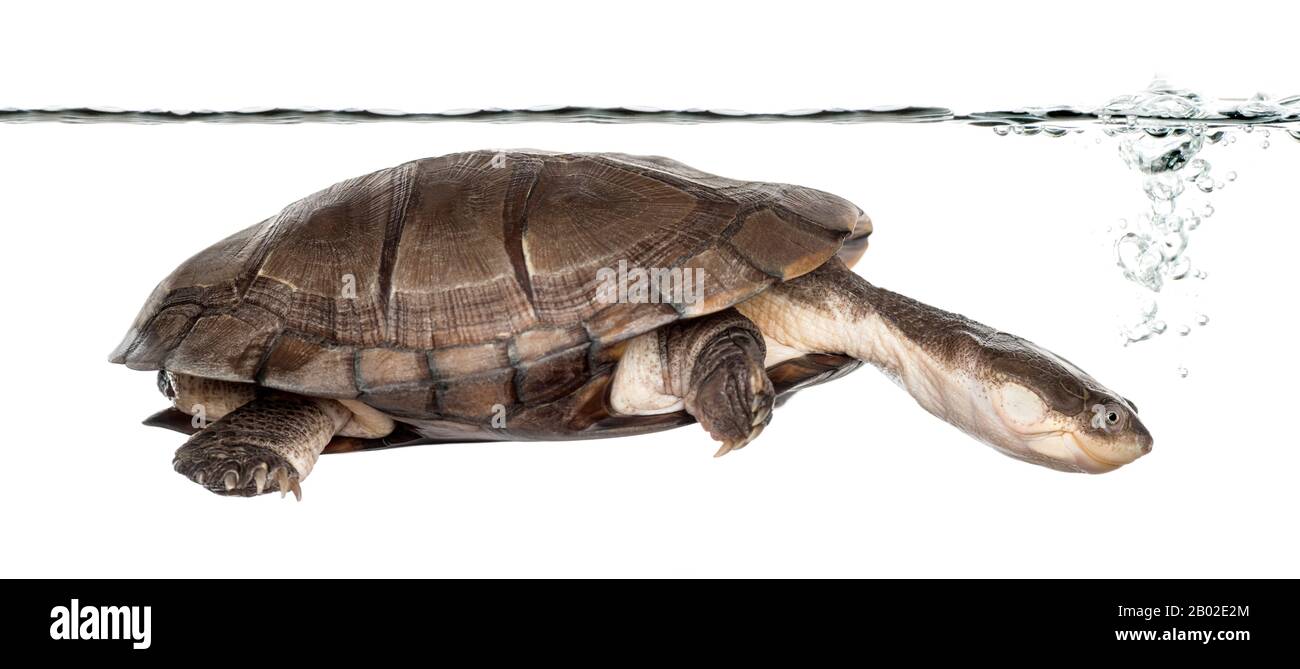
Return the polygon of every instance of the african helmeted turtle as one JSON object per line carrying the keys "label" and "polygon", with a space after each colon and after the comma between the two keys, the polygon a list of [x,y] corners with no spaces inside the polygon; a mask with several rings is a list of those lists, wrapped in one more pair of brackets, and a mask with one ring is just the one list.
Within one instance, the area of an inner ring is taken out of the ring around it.
{"label": "african helmeted turtle", "polygon": [[234,495],[295,491],[322,453],[434,442],[583,439],[644,433],[699,422],[726,454],[756,438],[786,395],[872,363],[887,372],[928,411],[1012,457],[1066,471],[1106,472],[1149,452],[1152,440],[1130,403],[1058,356],[1020,338],[876,287],[849,270],[863,252],[873,225],[857,206],[834,195],[804,187],[725,179],[662,157],[529,151],[480,151],[419,160],[340,183],[293,203],[273,217],[224,239],[185,262],[157,287],[111,359],[138,370],[158,370],[159,386],[174,406],[146,422],[193,433],[175,455],[174,469],[215,493]]}

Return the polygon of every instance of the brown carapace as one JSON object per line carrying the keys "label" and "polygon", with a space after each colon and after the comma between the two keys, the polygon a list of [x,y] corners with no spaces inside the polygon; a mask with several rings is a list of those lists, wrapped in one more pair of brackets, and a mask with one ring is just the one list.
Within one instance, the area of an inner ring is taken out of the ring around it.
{"label": "brown carapace", "polygon": [[[447,441],[593,438],[660,430],[694,422],[685,411],[639,416],[615,415],[609,408],[608,387],[625,341],[674,321],[721,311],[773,285],[804,274],[837,254],[852,264],[863,252],[872,224],[856,206],[834,195],[799,186],[727,180],[662,157],[529,151],[480,151],[419,160],[346,181],[291,204],[277,215],[227,238],[188,260],[156,288],[111,359],[131,368],[250,384],[312,397],[358,400],[392,417],[402,425],[381,438],[335,437],[326,452]],[[702,290],[688,301],[602,298],[599,271],[692,269]],[[861,363],[841,355],[813,354],[783,362],[770,372],[776,391],[782,395],[851,371]],[[192,432],[190,417],[171,409],[150,422]]]}

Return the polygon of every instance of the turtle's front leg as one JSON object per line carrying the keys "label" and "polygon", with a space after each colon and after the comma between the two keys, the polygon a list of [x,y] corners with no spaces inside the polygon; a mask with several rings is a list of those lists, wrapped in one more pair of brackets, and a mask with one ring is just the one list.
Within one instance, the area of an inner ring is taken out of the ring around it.
{"label": "turtle's front leg", "polygon": [[717,456],[743,447],[759,435],[770,420],[776,394],[763,366],[766,352],[763,336],[755,324],[732,308],[711,315],[674,323],[631,340],[617,368],[611,398],[615,412],[632,415],[667,413],[684,409],[699,421],[712,438],[721,443]]}
{"label": "turtle's front leg", "polygon": [[173,464],[175,470],[211,491],[223,495],[252,496],[278,489],[283,495],[291,490],[301,500],[300,481],[306,478],[323,449],[352,416],[351,412],[338,401],[277,393],[260,397],[241,406],[192,436],[176,453]]}

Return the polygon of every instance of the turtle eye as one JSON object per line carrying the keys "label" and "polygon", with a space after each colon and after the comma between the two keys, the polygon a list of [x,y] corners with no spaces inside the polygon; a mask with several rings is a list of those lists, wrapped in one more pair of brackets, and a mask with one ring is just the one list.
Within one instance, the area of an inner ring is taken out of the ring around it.
{"label": "turtle eye", "polygon": [[1120,408],[1112,403],[1104,404],[1099,404],[1093,405],[1092,409],[1093,413],[1091,421],[1092,427],[1105,430],[1109,432],[1123,421],[1123,415]]}
{"label": "turtle eye", "polygon": [[1106,431],[1111,431],[1119,428],[1125,420],[1124,410],[1117,403],[1107,403],[1105,407],[1104,419]]}

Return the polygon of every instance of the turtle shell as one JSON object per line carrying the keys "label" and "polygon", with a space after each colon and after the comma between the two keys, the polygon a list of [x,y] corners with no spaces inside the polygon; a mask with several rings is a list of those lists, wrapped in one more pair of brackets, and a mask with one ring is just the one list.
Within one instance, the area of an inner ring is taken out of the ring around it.
{"label": "turtle shell", "polygon": [[[864,249],[871,223],[854,204],[831,194],[798,186],[725,179],[662,157],[530,151],[479,151],[418,160],[345,181],[289,205],[275,216],[224,239],[183,263],[155,289],[110,360],[138,370],[158,370],[259,385],[319,397],[361,400],[401,418],[479,420],[506,406],[514,415],[532,406],[538,412],[561,397],[591,403],[579,390],[617,361],[621,342],[676,320],[711,313],[734,305],[774,284],[807,273],[838,253],[851,264]],[[598,292],[609,271],[620,268],[692,269],[704,276],[692,301],[622,303]]]}

